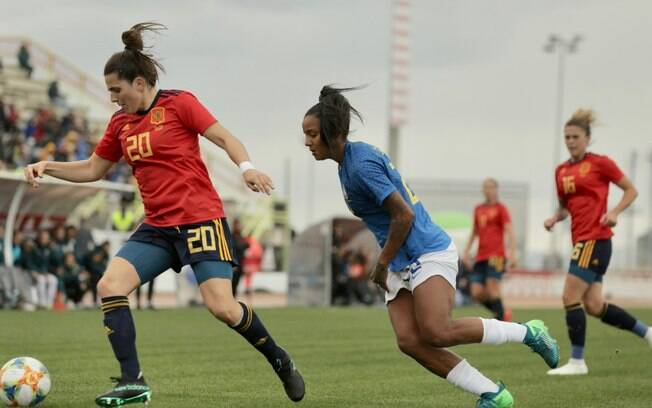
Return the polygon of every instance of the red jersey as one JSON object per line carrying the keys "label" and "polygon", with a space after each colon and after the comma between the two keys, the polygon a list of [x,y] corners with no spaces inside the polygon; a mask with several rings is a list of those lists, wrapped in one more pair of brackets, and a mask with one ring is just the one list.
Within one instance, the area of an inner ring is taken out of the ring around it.
{"label": "red jersey", "polygon": [[503,204],[499,203],[491,205],[483,203],[475,207],[474,214],[474,226],[478,236],[479,243],[476,257],[476,261],[483,261],[493,257],[505,257],[504,238],[505,225],[511,223],[511,218],[508,210]]}
{"label": "red jersey", "polygon": [[587,153],[583,159],[577,162],[568,161],[558,166],[555,175],[558,196],[563,202],[571,217],[572,241],[574,245],[579,241],[609,239],[613,234],[611,228],[600,224],[600,219],[607,211],[607,201],[610,182],[617,183],[625,176],[612,159],[608,157],[591,153]]}
{"label": "red jersey", "polygon": [[131,167],[138,184],[143,199],[145,210],[145,223],[159,227],[168,227],[199,222],[224,217],[222,202],[212,184],[206,167],[201,159],[198,136],[217,120],[209,112],[191,93],[183,91],[160,90],[148,111],[129,114],[121,110],[115,113],[108,124],[105,134],[97,146],[95,153],[105,159],[116,163],[123,156]]}

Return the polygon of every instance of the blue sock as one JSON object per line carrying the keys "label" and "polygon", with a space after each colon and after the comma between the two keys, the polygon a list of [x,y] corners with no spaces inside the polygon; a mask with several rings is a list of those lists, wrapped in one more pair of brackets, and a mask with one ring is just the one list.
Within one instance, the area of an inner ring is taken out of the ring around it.
{"label": "blue sock", "polygon": [[635,325],[632,331],[638,335],[643,338],[647,334],[648,328],[649,327],[639,320],[637,320]]}
{"label": "blue sock", "polygon": [[104,314],[104,325],[115,356],[120,363],[122,379],[127,379],[134,380],[138,379],[140,372],[140,368],[137,356],[136,347],[136,335],[134,322],[129,307],[129,302],[126,296],[115,296],[111,297],[102,298],[102,310]]}
{"label": "blue sock", "polygon": [[568,332],[572,347],[572,352],[571,357],[575,359],[583,359],[583,354],[585,342],[586,330],[586,314],[580,303],[566,306],[566,320]]}
{"label": "blue sock", "polygon": [[583,359],[584,351],[584,346],[571,345],[571,358],[580,360]]}

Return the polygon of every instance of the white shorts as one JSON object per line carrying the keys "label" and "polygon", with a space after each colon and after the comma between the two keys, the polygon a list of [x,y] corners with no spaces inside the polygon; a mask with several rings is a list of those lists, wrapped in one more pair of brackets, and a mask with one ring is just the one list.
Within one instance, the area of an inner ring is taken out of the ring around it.
{"label": "white shorts", "polygon": [[455,289],[456,287],[456,278],[458,270],[459,257],[455,246],[452,241],[450,245],[446,250],[427,253],[418,258],[418,260],[411,264],[401,271],[397,272],[390,271],[388,275],[387,284],[389,290],[385,295],[385,302],[386,304],[393,300],[398,294],[401,289],[405,289],[411,292],[430,277],[440,275]]}

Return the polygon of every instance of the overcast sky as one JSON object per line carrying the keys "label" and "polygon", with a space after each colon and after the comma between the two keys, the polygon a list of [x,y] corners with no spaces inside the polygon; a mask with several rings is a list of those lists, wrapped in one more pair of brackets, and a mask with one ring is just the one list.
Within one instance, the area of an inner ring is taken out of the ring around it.
{"label": "overcast sky", "polygon": [[[577,33],[585,36],[578,53],[567,58],[564,119],[580,106],[594,107],[599,117],[592,150],[610,155],[629,174],[629,156],[634,149],[640,153],[635,182],[642,193],[636,205],[643,220],[636,227],[642,232],[648,211],[652,138],[648,120],[652,106],[652,4],[648,1],[455,0],[441,1],[412,0],[412,72],[409,121],[401,139],[400,169],[406,178],[423,177],[483,180],[485,176],[531,184],[530,244],[543,246],[548,239],[539,226],[551,209],[556,76],[556,58],[541,49],[551,32],[567,37]],[[154,51],[167,68],[160,87],[192,90],[246,145],[256,165],[271,174],[283,194],[283,160],[291,157],[293,220],[298,227],[334,214],[346,214],[333,162],[315,164],[302,145],[300,126],[303,114],[316,101],[320,87],[328,82],[344,85],[370,84],[367,88],[349,95],[350,102],[364,114],[365,125],[356,123],[352,139],[365,140],[386,150],[387,94],[390,0],[310,1],[306,0],[138,1],[20,1],[3,1],[0,16],[0,35],[28,35],[100,79],[106,58],[122,48],[120,33],[138,21],[153,20],[166,24],[169,30],[156,39]],[[314,182],[314,208],[307,212],[307,185]]]}

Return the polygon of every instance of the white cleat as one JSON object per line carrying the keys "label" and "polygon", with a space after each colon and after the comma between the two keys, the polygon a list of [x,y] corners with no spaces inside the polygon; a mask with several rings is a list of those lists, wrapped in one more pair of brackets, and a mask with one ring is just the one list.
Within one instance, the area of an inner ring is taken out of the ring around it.
{"label": "white cleat", "polygon": [[648,328],[648,329],[644,338],[648,343],[650,346],[651,348],[652,346],[652,329]]}
{"label": "white cleat", "polygon": [[552,369],[547,372],[548,375],[584,375],[588,374],[588,368],[584,360],[573,359],[571,358],[568,363],[558,368]]}

